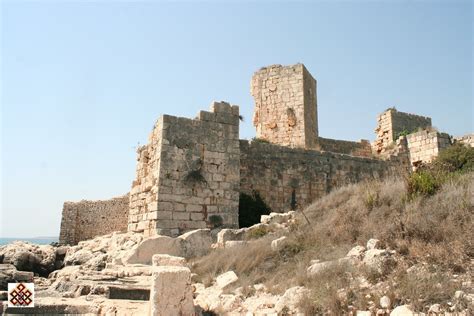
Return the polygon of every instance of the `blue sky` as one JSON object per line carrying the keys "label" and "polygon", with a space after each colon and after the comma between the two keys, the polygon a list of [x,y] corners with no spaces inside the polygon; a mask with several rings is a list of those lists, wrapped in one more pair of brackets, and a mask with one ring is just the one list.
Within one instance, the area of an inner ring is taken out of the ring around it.
{"label": "blue sky", "polygon": [[303,63],[318,81],[319,132],[322,137],[353,140],[374,138],[376,115],[388,107],[395,106],[400,110],[431,116],[435,127],[450,134],[462,135],[473,131],[473,2],[449,1],[291,2],[173,3],[169,2],[43,1],[30,2],[7,0],[1,3],[1,189],[0,236],[28,237],[58,234],[62,205],[65,200],[104,199],[125,193],[130,189],[135,169],[135,146],[145,143],[154,121],[163,113],[193,118],[200,109],[207,109],[212,100],[224,100],[239,105],[246,121],[241,124],[241,138],[252,138],[255,133],[251,121],[253,102],[249,90],[252,73],[265,65]]}

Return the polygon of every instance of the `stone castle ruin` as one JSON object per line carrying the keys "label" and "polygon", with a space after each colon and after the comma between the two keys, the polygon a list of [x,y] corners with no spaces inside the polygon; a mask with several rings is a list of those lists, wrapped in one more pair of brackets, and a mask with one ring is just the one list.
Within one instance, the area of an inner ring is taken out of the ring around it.
{"label": "stone castle ruin", "polygon": [[474,134],[455,139],[432,128],[430,118],[401,112],[391,108],[379,115],[377,122],[376,139],[372,144],[367,140],[356,142],[319,137],[317,107],[317,82],[302,63],[290,66],[274,65],[262,68],[253,75],[251,83],[251,93],[255,101],[253,122],[256,129],[256,138],[251,141],[239,139],[239,107],[225,102],[214,102],[209,111],[200,111],[195,119],[163,115],[156,122],[149,136],[147,144],[138,148],[136,175],[129,195],[105,201],[66,202],[63,209],[60,236],[60,243],[75,244],[83,240],[115,231],[130,231],[142,233],[146,236],[161,235],[176,236],[193,229],[221,227],[237,228],[239,224],[239,195],[244,194],[253,195],[256,191],[273,212],[281,212],[306,206],[338,186],[367,179],[384,177],[432,160],[440,151],[456,141],[474,146]]}

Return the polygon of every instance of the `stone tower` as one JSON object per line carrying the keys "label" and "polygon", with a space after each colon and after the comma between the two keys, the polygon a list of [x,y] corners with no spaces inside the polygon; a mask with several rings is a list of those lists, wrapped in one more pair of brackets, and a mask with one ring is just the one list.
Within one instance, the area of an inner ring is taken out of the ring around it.
{"label": "stone tower", "polygon": [[318,137],[317,104],[316,81],[302,63],[290,66],[274,65],[262,68],[253,75],[251,85],[251,93],[255,101],[253,122],[256,129],[256,137],[280,145],[310,149],[317,149]]}

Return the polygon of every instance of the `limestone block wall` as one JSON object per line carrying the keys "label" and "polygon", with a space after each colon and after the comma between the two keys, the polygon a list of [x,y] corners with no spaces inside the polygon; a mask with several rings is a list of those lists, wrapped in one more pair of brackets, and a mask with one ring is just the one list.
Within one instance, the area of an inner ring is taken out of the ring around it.
{"label": "limestone block wall", "polygon": [[77,202],[65,202],[63,206],[62,217],[60,232],[59,242],[63,244],[77,244],[78,242],[117,231],[123,232],[127,230],[127,221],[129,209],[129,197],[128,194],[107,200],[102,200],[94,201],[84,200]]}
{"label": "limestone block wall", "polygon": [[190,230],[211,227],[218,217],[225,227],[238,227],[238,210],[240,175],[239,118],[239,108],[224,102],[214,102],[210,112],[201,111],[196,119],[183,118],[166,115],[162,116],[157,123],[150,138],[151,142],[140,151],[136,178],[132,186],[128,230],[138,232],[142,232],[146,235],[157,234],[175,236]]}
{"label": "limestone block wall", "polygon": [[254,98],[255,104],[253,122],[256,129],[256,137],[277,144],[291,147],[316,148],[318,135],[317,104],[316,81],[306,69],[302,63],[291,66],[274,65],[262,68],[253,75],[251,83],[251,93]]}
{"label": "limestone block wall", "polygon": [[398,111],[394,108],[390,108],[378,116],[377,121],[377,126],[375,130],[376,135],[376,139],[372,146],[375,153],[382,154],[384,153],[386,149],[391,149],[395,140],[399,137],[399,134],[405,131],[409,133],[415,132],[416,130],[431,127],[431,118]]}
{"label": "limestone block wall", "polygon": [[457,142],[458,142],[468,145],[466,146],[474,147],[474,134],[468,134],[460,137],[456,137],[453,139]]}
{"label": "limestone block wall", "polygon": [[331,139],[319,137],[318,139],[319,145],[319,149],[322,150],[337,153],[341,153],[354,156],[367,157],[372,157],[371,143],[367,140],[362,140],[359,142],[340,140]]}
{"label": "limestone block wall", "polygon": [[407,135],[407,144],[409,153],[410,163],[414,168],[421,163],[428,163],[432,161],[439,153],[442,149],[446,148],[451,145],[451,140],[449,135],[445,133],[440,133],[436,131],[432,130],[425,130]]}
{"label": "limestone block wall", "polygon": [[400,164],[387,160],[372,159],[319,151],[291,148],[262,142],[241,140],[240,144],[241,158],[241,191],[248,194],[256,189],[267,204],[276,212],[281,212],[290,210],[294,201],[298,207],[304,207],[316,199],[322,197],[336,187],[366,179],[379,178],[395,172],[399,173]]}

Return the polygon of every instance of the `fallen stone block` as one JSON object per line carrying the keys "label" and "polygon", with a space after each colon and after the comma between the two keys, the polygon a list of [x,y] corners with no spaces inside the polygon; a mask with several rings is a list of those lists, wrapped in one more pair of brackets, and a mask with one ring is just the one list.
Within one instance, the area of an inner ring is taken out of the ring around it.
{"label": "fallen stone block", "polygon": [[155,266],[185,266],[186,262],[184,258],[180,257],[172,256],[164,254],[157,254],[152,256],[152,265]]}
{"label": "fallen stone block", "polygon": [[189,269],[184,267],[170,266],[160,266],[155,268],[152,277],[152,281],[150,299],[150,311],[152,316],[158,316],[177,315],[190,316],[195,314],[191,282],[191,273]]}
{"label": "fallen stone block", "polygon": [[282,246],[287,238],[286,236],[283,236],[279,238],[272,241],[271,244],[271,249],[274,251],[278,251]]}
{"label": "fallen stone block", "polygon": [[152,264],[152,256],[155,254],[166,254],[174,256],[183,256],[183,248],[182,244],[183,240],[178,238],[173,238],[166,236],[155,236],[144,240],[133,249],[127,254],[126,254],[122,260],[124,264]]}
{"label": "fallen stone block", "polygon": [[220,275],[216,278],[216,283],[217,287],[221,289],[225,289],[225,288],[238,280],[238,278],[234,271],[229,271]]}
{"label": "fallen stone block", "polygon": [[198,257],[206,255],[211,250],[211,246],[213,242],[210,229],[197,229],[199,230],[194,230],[186,233],[178,237],[179,239],[183,240],[183,244],[184,250],[183,256],[186,258]]}
{"label": "fallen stone block", "polygon": [[236,241],[243,240],[246,231],[243,229],[223,229],[218,233],[217,238],[217,242],[218,244],[224,246],[226,241]]}

